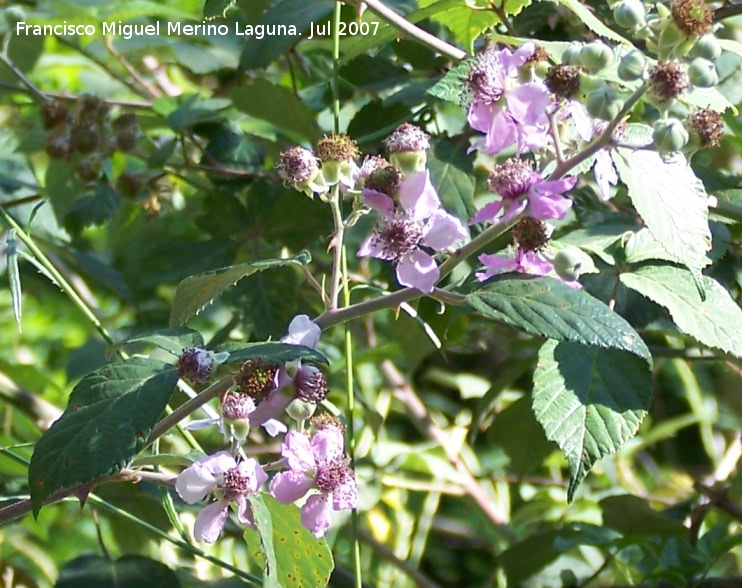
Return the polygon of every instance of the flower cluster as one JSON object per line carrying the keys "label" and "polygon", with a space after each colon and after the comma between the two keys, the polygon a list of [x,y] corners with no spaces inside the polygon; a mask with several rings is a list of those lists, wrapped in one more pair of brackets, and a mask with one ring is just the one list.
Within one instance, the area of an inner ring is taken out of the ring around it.
{"label": "flower cluster", "polygon": [[[319,492],[308,497],[302,509],[302,523],[318,537],[322,537],[330,526],[330,511],[355,508],[357,492],[354,474],[345,456],[343,431],[338,423],[318,416],[318,430],[310,437],[306,433],[289,430],[279,419],[286,411],[295,418],[298,412],[302,413],[301,421],[305,421],[329,392],[326,375],[316,365],[296,360],[280,366],[260,360],[247,360],[234,375],[235,385],[222,396],[219,418],[191,422],[187,428],[194,429],[217,424],[231,448],[202,458],[183,471],[176,479],[176,491],[187,504],[195,504],[210,495],[215,498],[197,516],[194,528],[196,541],[213,542],[217,540],[225,524],[231,508],[235,510],[238,522],[250,527],[254,526],[249,497],[260,491],[269,479],[265,471],[255,459],[246,457],[242,447],[247,440],[251,427],[262,426],[272,437],[285,432],[281,460],[271,466],[271,470],[287,466],[287,471],[277,473],[270,484],[270,492],[281,502],[290,503],[303,498],[313,487]],[[200,348],[184,350],[179,363],[181,375],[203,384],[210,376],[215,362],[213,353]],[[314,348],[319,343],[320,328],[305,315],[299,315],[292,320],[283,343]],[[293,403],[301,403],[303,411],[290,410]]]}

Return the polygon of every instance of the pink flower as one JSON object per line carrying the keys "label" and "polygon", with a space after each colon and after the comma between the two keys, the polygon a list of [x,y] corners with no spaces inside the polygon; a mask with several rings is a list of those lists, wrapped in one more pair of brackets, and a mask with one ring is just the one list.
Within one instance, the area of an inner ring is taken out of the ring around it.
{"label": "pink flower", "polygon": [[270,491],[279,502],[289,504],[301,498],[312,489],[320,491],[309,497],[302,508],[301,520],[303,525],[319,538],[323,536],[330,526],[332,510],[346,510],[355,508],[357,504],[357,487],[354,473],[348,464],[348,460],[344,453],[344,443],[342,431],[337,427],[331,426],[320,430],[311,437],[301,432],[291,431],[286,435],[282,451],[290,471],[277,473],[271,482]]}
{"label": "pink flower", "polygon": [[468,85],[473,97],[468,112],[468,123],[476,130],[486,133],[485,137],[474,144],[473,149],[482,146],[485,153],[497,154],[516,142],[518,154],[527,149],[543,148],[546,144],[548,124],[546,109],[549,103],[549,91],[542,82],[519,83],[518,70],[535,51],[534,43],[526,43],[513,53],[507,49],[487,51],[479,55],[471,68],[468,78]]}
{"label": "pink flower", "polygon": [[434,258],[420,247],[427,247],[439,252],[469,238],[468,232],[460,220],[443,210],[438,196],[429,178],[429,172],[425,170],[411,174],[401,181],[397,194],[400,207],[395,207],[395,202],[389,195],[370,189],[363,189],[364,200],[382,216],[382,221],[360,247],[358,255],[393,261],[396,265],[397,279],[401,285],[415,288],[430,293],[440,278],[438,266]]}
{"label": "pink flower", "polygon": [[[289,387],[298,373],[302,372],[305,377],[309,375],[310,366],[297,361],[279,369],[276,375],[276,387],[263,402],[259,403],[256,409],[250,415],[250,426],[262,425],[271,436],[275,436],[287,430],[285,426],[274,419],[284,411],[295,397],[295,390]],[[280,342],[295,345],[302,345],[314,349],[319,341],[321,330],[319,326],[310,320],[307,315],[297,315],[292,320],[289,326],[287,335]],[[294,373],[293,378],[289,373],[289,369]]]}
{"label": "pink flower", "polygon": [[553,269],[553,264],[544,257],[541,253],[533,251],[525,251],[518,247],[515,251],[515,257],[513,258],[497,254],[481,254],[478,259],[485,267],[484,271],[477,272],[475,275],[479,281],[484,281],[492,277],[501,273],[516,271],[534,275],[548,275]]}
{"label": "pink flower", "polygon": [[255,523],[246,496],[256,492],[266,482],[268,477],[256,460],[251,458],[238,462],[228,451],[222,451],[197,461],[179,475],[176,480],[176,492],[187,504],[195,504],[212,492],[218,500],[206,506],[198,515],[194,527],[194,536],[197,541],[211,543],[217,540],[227,519],[230,506],[236,505],[238,518],[241,523],[252,527]]}
{"label": "pink flower", "polygon": [[510,158],[502,164],[496,166],[487,181],[487,186],[490,191],[499,195],[502,199],[486,204],[474,216],[473,222],[495,222],[500,212],[504,208],[503,218],[510,218],[524,211],[527,204],[530,204],[530,216],[539,220],[562,219],[573,202],[569,199],[560,195],[573,188],[577,178],[568,177],[552,181],[544,180],[538,172],[534,171],[530,161],[517,158]]}

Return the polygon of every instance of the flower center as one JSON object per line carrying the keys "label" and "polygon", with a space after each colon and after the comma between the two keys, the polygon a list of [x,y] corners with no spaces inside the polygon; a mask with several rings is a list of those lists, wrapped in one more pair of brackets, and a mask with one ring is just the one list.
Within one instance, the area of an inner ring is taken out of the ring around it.
{"label": "flower center", "polygon": [[492,192],[498,194],[504,198],[515,199],[526,193],[531,186],[535,184],[538,179],[538,175],[533,171],[532,164],[528,161],[515,158],[511,158],[502,164],[495,166],[487,181],[487,187]]}
{"label": "flower center", "polygon": [[294,384],[297,395],[297,397],[306,402],[317,404],[326,398],[328,393],[328,382],[324,373],[316,367],[311,365],[303,365],[298,371],[294,379]]}
{"label": "flower center", "polygon": [[375,244],[381,247],[384,254],[384,258],[396,261],[415,249],[418,245],[422,237],[422,229],[415,220],[403,214],[398,213],[390,220],[385,221],[379,225],[374,235]]}
{"label": "flower center", "polygon": [[267,397],[270,392],[275,388],[275,376],[278,370],[277,366],[260,360],[247,360],[242,365],[239,372],[235,377],[235,379],[239,392],[250,397],[258,404]]}
{"label": "flower center", "polygon": [[241,474],[236,466],[224,473],[224,479],[221,485],[225,498],[233,501],[238,499],[251,491],[250,482],[251,482],[250,477]]}
{"label": "flower center", "polygon": [[474,101],[481,101],[487,103],[494,103],[499,99],[505,90],[505,82],[507,77],[500,61],[497,51],[488,51],[481,54],[477,60],[472,66],[467,81],[469,90],[473,95]]}
{"label": "flower center", "polygon": [[318,467],[316,478],[316,487],[325,494],[331,493],[351,482],[354,478],[354,474],[348,463],[348,458],[342,457],[327,463],[323,464]]}

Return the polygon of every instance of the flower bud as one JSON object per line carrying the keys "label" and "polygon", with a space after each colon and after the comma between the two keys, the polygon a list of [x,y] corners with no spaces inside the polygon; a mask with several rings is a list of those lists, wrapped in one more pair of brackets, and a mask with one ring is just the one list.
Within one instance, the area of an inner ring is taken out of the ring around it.
{"label": "flower bud", "polygon": [[697,40],[692,49],[691,54],[695,57],[701,57],[710,60],[714,60],[720,56],[722,51],[722,48],[718,40],[714,35],[709,33],[704,35]]}
{"label": "flower bud", "polygon": [[645,15],[646,13],[644,5],[640,0],[624,0],[615,6],[613,10],[614,19],[617,25],[629,30],[641,27],[645,24]]}
{"label": "flower bud", "polygon": [[384,142],[389,158],[390,163],[401,170],[406,176],[426,169],[426,152],[430,147],[429,136],[418,127],[409,123],[404,123],[397,128]]}
{"label": "flower bud", "polygon": [[327,188],[319,166],[317,157],[309,150],[296,146],[280,154],[276,167],[277,174],[284,184],[313,197],[314,192],[325,192]]}
{"label": "flower bud", "polygon": [[620,112],[623,106],[623,102],[618,97],[615,91],[608,87],[607,85],[590,93],[587,98],[586,104],[586,108],[589,114],[595,118],[608,121],[614,119]]}
{"label": "flower bud", "polygon": [[610,66],[613,62],[613,54],[611,49],[605,44],[599,41],[595,41],[584,46],[581,50],[579,56],[580,62],[586,69],[592,73],[596,73]]}
{"label": "flower bud", "polygon": [[9,28],[14,31],[16,28],[17,23],[25,21],[26,17],[25,11],[21,7],[17,6],[10,6],[3,11],[3,16]]}
{"label": "flower bud", "polygon": [[316,404],[320,402],[326,398],[329,391],[327,377],[320,369],[311,364],[303,364],[297,372],[294,379],[294,385],[296,392],[296,397],[304,401]]}
{"label": "flower bud", "polygon": [[236,392],[228,392],[224,398],[222,403],[221,412],[224,425],[228,430],[230,436],[242,443],[246,440],[250,431],[249,416],[256,408],[255,403],[252,398]]}
{"label": "flower bud", "polygon": [[583,261],[579,251],[571,247],[558,251],[553,260],[554,269],[558,276],[565,281],[574,281],[580,278]]}
{"label": "flower bud", "polygon": [[583,46],[580,42],[574,42],[562,52],[561,58],[562,64],[569,65],[573,65],[577,66],[581,65],[580,58],[580,53]]}
{"label": "flower bud", "polygon": [[298,422],[301,423],[311,418],[314,414],[317,406],[315,403],[307,402],[297,398],[290,403],[286,409],[289,416]]}
{"label": "flower bud", "polygon": [[688,143],[689,135],[682,123],[676,119],[660,119],[654,123],[653,138],[654,144],[658,152],[665,154],[675,153],[680,150]]}
{"label": "flower bud", "polygon": [[718,75],[714,64],[705,58],[697,57],[691,63],[688,70],[688,77],[692,85],[699,88],[707,88],[715,86],[719,81]]}
{"label": "flower bud", "polygon": [[214,358],[212,353],[204,348],[200,347],[192,347],[184,350],[178,361],[178,372],[180,377],[194,384],[201,384],[208,380],[212,372],[215,362]]}
{"label": "flower bud", "polygon": [[617,71],[619,77],[625,81],[634,81],[643,77],[646,66],[646,60],[642,52],[638,50],[632,50],[623,57],[619,63]]}

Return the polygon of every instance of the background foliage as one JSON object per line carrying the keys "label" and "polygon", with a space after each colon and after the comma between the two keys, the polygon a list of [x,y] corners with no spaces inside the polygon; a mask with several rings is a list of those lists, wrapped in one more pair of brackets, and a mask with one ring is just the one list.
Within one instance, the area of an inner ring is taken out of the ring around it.
{"label": "background foliage", "polygon": [[[0,562],[4,586],[237,586],[250,580],[267,585],[353,586],[354,530],[347,516],[338,520],[324,541],[315,540],[298,522],[298,510],[265,498],[257,533],[229,524],[221,541],[206,547],[190,542],[194,514],[165,483],[132,483],[132,468],[175,474],[198,456],[188,436],[176,430],[156,441],[151,437],[164,410],[187,401],[173,365],[182,348],[203,343],[232,352],[231,360],[309,358],[328,365],[331,410],[348,418],[344,330],[328,328],[316,352],[274,344],[299,312],[315,317],[324,309],[306,274],[330,276],[333,217],[326,205],[283,186],[273,169],[280,152],[298,143],[307,146],[333,128],[333,47],[331,37],[137,36],[132,38],[11,35],[6,26],[0,78],[0,192],[7,252],[0,301],[0,393],[4,396],[0,482],[6,508],[0,533]],[[652,151],[618,148],[611,153],[621,181],[613,201],[599,202],[591,174],[582,174],[570,216],[555,225],[554,247],[577,246],[585,255],[582,292],[554,280],[509,274],[480,286],[465,282],[466,305],[446,305],[425,297],[350,323],[353,346],[355,450],[363,579],[370,586],[495,586],[676,585],[742,575],[740,479],[742,392],[741,120],[741,18],[720,11],[719,85],[688,100],[723,112],[727,132],[720,146],[668,164]],[[458,59],[395,29],[376,12],[342,4],[341,21],[379,23],[373,34],[341,36],[338,69],[341,126],[367,154],[383,153],[381,140],[403,122],[412,121],[435,135],[427,165],[446,209],[467,221],[483,200],[490,159],[466,153],[474,134],[467,126]],[[555,63],[572,40],[604,39],[617,49],[632,42],[604,1],[388,0],[385,5],[467,55],[514,37],[538,39]],[[329,21],[336,3],[326,0],[163,0],[39,0],[16,4],[33,24],[201,23],[205,17],[229,26],[294,24],[300,34]],[[79,119],[88,93],[101,97],[108,106],[71,129],[82,149],[58,157],[58,137],[45,127],[39,94],[67,103]],[[391,265],[350,257],[353,303],[397,288]],[[658,111],[642,101],[630,117],[630,139],[646,139]],[[345,233],[349,252],[355,252],[373,224],[368,216]],[[251,456],[276,459],[278,445],[254,431]],[[207,452],[222,447],[219,432],[202,431],[196,440]],[[66,428],[41,436],[65,410]],[[93,421],[104,440],[86,438],[85,425]],[[450,279],[458,285],[471,268],[464,265]],[[54,493],[76,484],[75,499]],[[508,244],[505,235],[488,246],[494,252]],[[32,507],[12,515],[31,495]]]}

